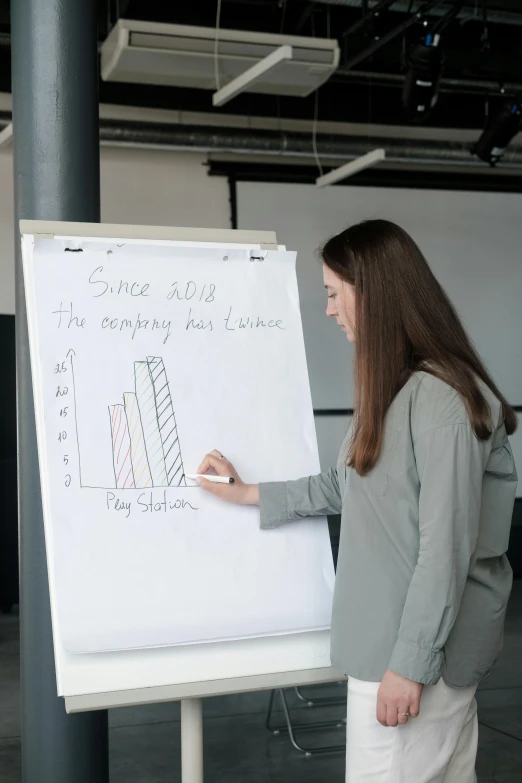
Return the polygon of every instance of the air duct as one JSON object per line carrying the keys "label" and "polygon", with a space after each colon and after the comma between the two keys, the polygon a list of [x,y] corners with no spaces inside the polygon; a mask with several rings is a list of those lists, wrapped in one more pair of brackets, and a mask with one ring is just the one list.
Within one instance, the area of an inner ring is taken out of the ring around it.
{"label": "air duct", "polygon": [[[240,156],[246,159],[280,158],[314,164],[315,158],[311,132],[265,131],[207,125],[190,125],[128,120],[100,119],[100,142],[105,145],[125,147],[139,147]],[[321,134],[317,138],[317,150],[325,167],[336,166],[365,154],[374,147],[381,147],[386,149],[386,164],[392,164],[396,167],[413,165],[419,168],[442,167],[446,169],[464,167],[474,173],[488,173],[490,168],[472,156],[472,149],[475,142],[445,141],[426,139],[401,139],[396,137],[379,135],[368,136]],[[500,166],[495,170],[497,174],[506,174],[522,168],[522,144],[517,140],[507,151]],[[7,112],[0,112],[0,131],[11,122],[11,115]]]}
{"label": "air duct", "polygon": [[[122,146],[142,146],[168,149],[239,155],[248,158],[276,157],[299,159],[312,163],[315,156],[311,134],[261,131],[246,131],[241,129],[143,123],[102,121],[99,136],[104,143]],[[465,167],[475,172],[485,172],[488,168],[471,156],[471,145],[460,142],[450,142],[374,137],[321,135],[317,139],[317,150],[323,164],[335,166],[341,161],[348,161],[366,153],[374,147],[385,147],[387,163],[422,166]],[[513,147],[507,151],[499,173],[508,169],[522,169],[522,147]]]}

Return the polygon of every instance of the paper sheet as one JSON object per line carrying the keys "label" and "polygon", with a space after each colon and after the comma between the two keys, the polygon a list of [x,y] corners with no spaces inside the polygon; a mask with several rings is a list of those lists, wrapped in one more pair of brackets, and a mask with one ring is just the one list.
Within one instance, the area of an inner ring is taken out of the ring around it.
{"label": "paper sheet", "polygon": [[204,454],[216,447],[230,459],[246,482],[290,479],[319,472],[319,466],[295,275],[295,253],[152,242],[139,244],[82,238],[74,240],[24,237],[23,249],[54,632],[69,652],[86,652],[206,642],[329,628],[334,574],[326,520],[301,520],[268,532],[259,530],[259,509],[229,505],[202,491],[185,473],[195,472]]}

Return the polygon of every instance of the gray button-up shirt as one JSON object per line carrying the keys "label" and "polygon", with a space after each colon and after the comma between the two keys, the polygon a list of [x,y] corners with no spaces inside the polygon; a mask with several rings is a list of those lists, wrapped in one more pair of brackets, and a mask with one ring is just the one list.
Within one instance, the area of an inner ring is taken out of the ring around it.
{"label": "gray button-up shirt", "polygon": [[416,372],[397,395],[386,416],[383,448],[376,466],[363,478],[344,463],[351,435],[349,430],[342,447],[336,469],[294,481],[260,484],[261,528],[271,528],[300,517],[342,513],[342,520],[331,629],[331,661],[338,670],[357,679],[379,682],[387,669],[423,684],[435,684],[442,675],[447,683],[459,688],[475,683],[488,674],[502,647],[504,618],[512,583],[512,572],[506,556],[517,480],[512,452],[503,422],[501,404],[486,386],[480,385],[492,411],[493,435],[483,442],[474,435],[463,400],[453,388],[426,372]]}

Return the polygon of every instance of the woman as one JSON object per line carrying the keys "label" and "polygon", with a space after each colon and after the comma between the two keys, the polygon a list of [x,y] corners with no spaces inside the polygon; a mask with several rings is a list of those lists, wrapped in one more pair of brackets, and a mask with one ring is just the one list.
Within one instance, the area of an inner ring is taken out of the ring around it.
{"label": "woman", "polygon": [[327,242],[322,252],[325,285],[328,295],[327,315],[334,318],[355,346],[355,409],[335,470],[294,481],[246,486],[219,450],[207,455],[197,472],[215,471],[236,478],[232,486],[200,480],[203,488],[230,502],[260,505],[261,528],[270,528],[304,516],[343,513],[331,629],[331,664],[348,676],[347,783],[473,783],[478,733],[475,693],[478,682],[488,674],[501,649],[504,617],[513,577],[506,555],[517,476],[507,436],[517,428],[516,416],[483,366],[450,302],[414,241],[397,224],[375,219],[351,227]]}

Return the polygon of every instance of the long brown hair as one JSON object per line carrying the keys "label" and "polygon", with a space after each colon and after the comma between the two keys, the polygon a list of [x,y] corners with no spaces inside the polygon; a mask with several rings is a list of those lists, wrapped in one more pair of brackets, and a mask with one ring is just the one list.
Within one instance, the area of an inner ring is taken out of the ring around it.
{"label": "long brown hair", "polygon": [[492,435],[491,411],[477,381],[479,377],[501,402],[507,434],[512,434],[517,426],[517,415],[501,394],[477,354],[451,302],[432,272],[422,253],[408,233],[394,223],[384,220],[368,220],[351,227],[329,240],[321,251],[322,261],[340,278],[354,287],[356,300],[355,331],[355,403],[353,437],[347,461],[362,476],[377,463],[382,445],[385,416],[390,405],[397,393],[416,370],[425,370],[452,386],[463,398],[474,432],[479,439],[486,440]]}

